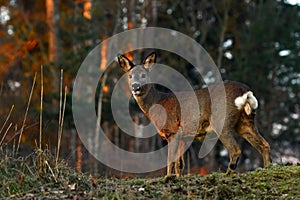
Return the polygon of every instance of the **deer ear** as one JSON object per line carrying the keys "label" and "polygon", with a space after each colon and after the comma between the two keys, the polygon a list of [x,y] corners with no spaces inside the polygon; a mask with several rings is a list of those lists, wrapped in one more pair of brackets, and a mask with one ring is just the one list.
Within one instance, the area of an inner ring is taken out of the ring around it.
{"label": "deer ear", "polygon": [[156,54],[157,53],[153,52],[151,54],[147,56],[143,62],[144,67],[148,70],[150,70],[153,65],[156,61]]}
{"label": "deer ear", "polygon": [[118,62],[122,69],[127,72],[127,71],[131,70],[134,66],[134,64],[125,56],[120,54],[116,57],[118,58]]}

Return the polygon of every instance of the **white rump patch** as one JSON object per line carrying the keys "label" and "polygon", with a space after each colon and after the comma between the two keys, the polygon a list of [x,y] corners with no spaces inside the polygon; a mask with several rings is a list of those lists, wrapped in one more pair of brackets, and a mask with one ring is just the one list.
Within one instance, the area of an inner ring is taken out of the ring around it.
{"label": "white rump patch", "polygon": [[250,105],[252,109],[257,109],[258,107],[258,102],[256,98],[251,91],[249,91],[248,98],[247,97],[248,102]]}
{"label": "white rump patch", "polygon": [[[257,109],[258,105],[258,101],[257,100],[251,91],[249,91],[243,94],[243,95],[236,98],[235,100],[235,104],[240,111],[245,105],[247,102],[250,105],[251,109]],[[247,108],[247,109],[249,113],[249,108]]]}

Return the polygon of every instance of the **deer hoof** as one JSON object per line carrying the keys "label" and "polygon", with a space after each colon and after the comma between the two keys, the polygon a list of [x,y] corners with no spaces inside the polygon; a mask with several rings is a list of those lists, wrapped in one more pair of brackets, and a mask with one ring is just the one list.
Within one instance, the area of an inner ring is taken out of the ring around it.
{"label": "deer hoof", "polygon": [[237,164],[230,164],[229,167],[231,170],[235,170],[237,166]]}
{"label": "deer hoof", "polygon": [[226,175],[230,175],[235,173],[236,172],[232,169],[228,168],[226,174]]}
{"label": "deer hoof", "polygon": [[168,174],[170,175],[166,175],[164,178],[164,180],[166,183],[169,182],[176,181],[174,180],[178,177],[174,174]]}

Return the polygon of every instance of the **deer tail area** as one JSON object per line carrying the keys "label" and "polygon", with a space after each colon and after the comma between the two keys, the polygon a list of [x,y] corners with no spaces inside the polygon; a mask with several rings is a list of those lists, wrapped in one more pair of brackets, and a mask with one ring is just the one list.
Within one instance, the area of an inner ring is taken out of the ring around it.
{"label": "deer tail area", "polygon": [[251,111],[257,109],[258,105],[258,102],[256,98],[253,94],[253,92],[249,91],[245,93],[241,96],[238,96],[235,100],[235,104],[239,110],[244,109],[245,112],[248,116],[253,112]]}

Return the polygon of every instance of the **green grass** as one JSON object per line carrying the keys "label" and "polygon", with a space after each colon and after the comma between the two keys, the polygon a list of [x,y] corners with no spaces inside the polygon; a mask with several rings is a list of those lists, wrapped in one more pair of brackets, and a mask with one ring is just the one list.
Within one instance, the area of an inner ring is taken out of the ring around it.
{"label": "green grass", "polygon": [[[56,167],[55,162],[55,158],[46,152],[40,152],[38,151],[25,158],[13,158],[3,154],[1,155],[0,168],[0,199],[17,199],[296,199],[300,198],[300,166],[294,165],[284,166],[280,165],[267,168],[260,168],[255,171],[244,173],[234,173],[228,175],[224,173],[214,173],[203,177],[196,175],[188,175],[178,178],[174,176],[153,178],[125,178],[121,179],[117,178],[95,177],[86,174],[80,173],[69,167],[64,162],[60,162]],[[38,164],[43,157],[43,165]]]}

